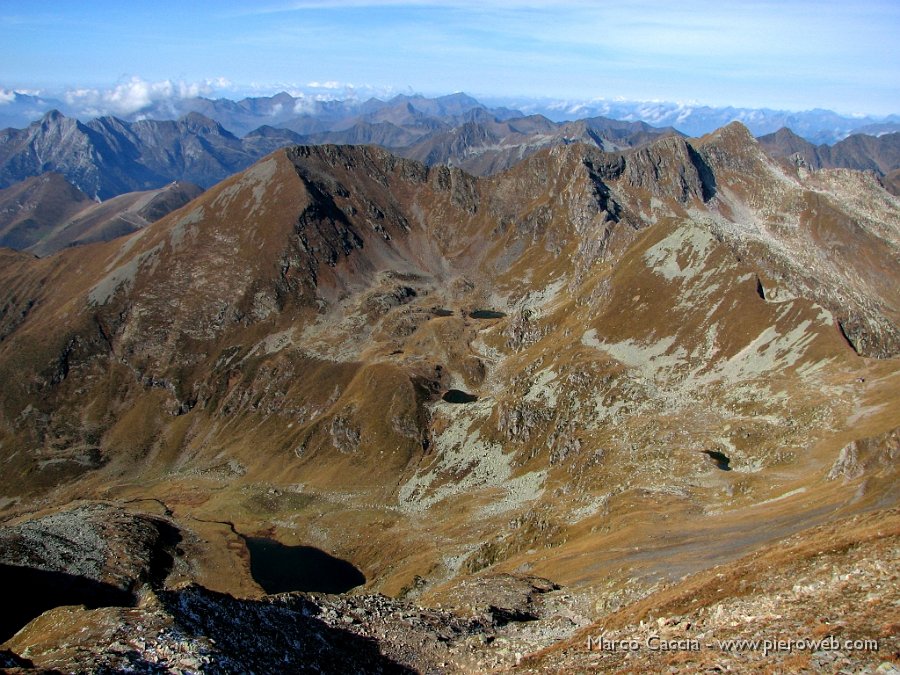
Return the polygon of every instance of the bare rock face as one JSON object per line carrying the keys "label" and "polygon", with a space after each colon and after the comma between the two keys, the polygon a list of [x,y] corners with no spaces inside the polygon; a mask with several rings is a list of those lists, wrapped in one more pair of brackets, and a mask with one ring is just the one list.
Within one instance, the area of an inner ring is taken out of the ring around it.
{"label": "bare rock face", "polygon": [[853,442],[843,447],[827,475],[827,480],[834,480],[838,478],[842,478],[846,480],[852,480],[862,475],[863,469],[859,462],[858,448],[856,442]]}
{"label": "bare rock face", "polygon": [[842,447],[827,474],[825,479],[830,481],[840,479],[844,483],[848,483],[865,475],[872,477],[882,474],[900,455],[900,428],[896,428],[877,436],[858,439]]}
{"label": "bare rock face", "polygon": [[337,416],[333,418],[330,429],[333,444],[338,450],[346,454],[352,454],[358,451],[360,440],[360,432],[347,417],[341,416]]}
{"label": "bare rock face", "polygon": [[646,190],[656,197],[666,199],[674,199],[680,203],[685,203],[692,199],[703,200],[710,195],[711,190],[704,185],[701,171],[708,172],[698,154],[681,138],[670,137],[652,143],[630,154],[626,160],[624,179],[633,187]]}

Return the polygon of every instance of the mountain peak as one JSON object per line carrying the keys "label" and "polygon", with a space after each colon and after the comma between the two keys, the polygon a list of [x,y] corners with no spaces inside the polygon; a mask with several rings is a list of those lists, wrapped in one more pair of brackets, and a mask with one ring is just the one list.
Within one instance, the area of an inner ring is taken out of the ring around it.
{"label": "mountain peak", "polygon": [[58,110],[54,108],[45,113],[42,117],[40,121],[52,121],[56,122],[62,119],[67,119],[63,113]]}
{"label": "mountain peak", "polygon": [[57,109],[53,109],[44,114],[39,121],[32,123],[31,128],[40,129],[58,129],[62,127],[67,127],[80,124],[77,119],[67,117]]}
{"label": "mountain peak", "polygon": [[199,132],[214,133],[229,136],[234,136],[221,126],[217,121],[198,112],[190,112],[181,117],[179,121],[184,125],[186,129],[194,133]]}
{"label": "mountain peak", "polygon": [[767,161],[757,141],[745,125],[738,121],[734,121],[713,132],[702,137],[696,141],[696,148],[708,161],[712,169],[722,169],[750,174],[754,174],[761,169],[761,162]]}
{"label": "mountain peak", "polygon": [[482,105],[476,99],[463,92],[458,92],[442,96],[437,99],[443,103],[453,103],[457,105],[463,105],[471,107],[479,107]]}
{"label": "mountain peak", "polygon": [[757,141],[770,157],[778,159],[791,157],[794,164],[800,162],[812,168],[820,168],[821,164],[818,149],[810,142],[799,136],[787,127],[783,127],[774,133],[759,137]]}
{"label": "mountain peak", "polygon": [[730,143],[749,144],[756,144],[755,139],[747,127],[741,121],[735,120],[707,135],[708,137],[717,138]]}
{"label": "mountain peak", "polygon": [[773,136],[779,140],[793,140],[802,141],[808,143],[807,141],[798,135],[789,128],[787,127],[782,127],[770,136]]}
{"label": "mountain peak", "polygon": [[713,193],[710,170],[684,138],[680,136],[670,135],[657,139],[646,145],[630,152],[626,156],[626,178],[631,185],[646,190],[657,197],[673,199],[680,203],[686,203],[692,200],[706,201]]}

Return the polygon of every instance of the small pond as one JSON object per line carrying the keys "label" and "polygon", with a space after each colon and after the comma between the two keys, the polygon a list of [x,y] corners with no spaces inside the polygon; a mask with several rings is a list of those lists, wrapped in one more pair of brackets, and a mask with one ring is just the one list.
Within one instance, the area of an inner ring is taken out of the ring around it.
{"label": "small pond", "polygon": [[441,397],[445,402],[459,404],[471,403],[478,400],[479,396],[455,389],[450,389]]}
{"label": "small pond", "polygon": [[306,546],[287,546],[269,538],[257,537],[244,537],[250,556],[250,565],[252,578],[269,594],[296,591],[328,593],[343,593],[365,583],[366,579],[362,572],[349,562],[332,556],[317,548]]}
{"label": "small pond", "polygon": [[476,319],[496,319],[505,317],[507,315],[504,313],[499,311],[493,310],[478,309],[470,312],[469,317]]}
{"label": "small pond", "polygon": [[721,452],[713,450],[703,450],[702,452],[714,460],[718,469],[725,471],[730,471],[730,458]]}
{"label": "small pond", "polygon": [[440,317],[446,317],[453,316],[454,312],[451,310],[443,308],[433,308],[432,311],[433,315]]}

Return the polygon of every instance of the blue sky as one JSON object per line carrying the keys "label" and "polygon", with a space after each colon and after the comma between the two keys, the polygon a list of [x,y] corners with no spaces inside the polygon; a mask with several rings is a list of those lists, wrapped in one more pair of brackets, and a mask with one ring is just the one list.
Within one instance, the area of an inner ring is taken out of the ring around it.
{"label": "blue sky", "polygon": [[80,96],[117,101],[124,106],[148,96],[271,94],[281,89],[329,94],[411,92],[438,94],[463,91],[479,97],[659,100],[798,110],[822,107],[845,113],[900,114],[900,1],[764,0],[605,1],[451,0],[447,2],[387,0],[219,2],[162,0],[152,3],[97,0],[48,2],[0,1],[0,89],[39,89],[46,92],[82,90]]}

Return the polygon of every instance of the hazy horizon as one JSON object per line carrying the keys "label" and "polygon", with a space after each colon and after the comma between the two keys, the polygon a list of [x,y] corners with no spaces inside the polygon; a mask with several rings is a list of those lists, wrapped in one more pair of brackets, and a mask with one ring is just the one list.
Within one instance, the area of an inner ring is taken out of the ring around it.
{"label": "hazy horizon", "polygon": [[842,114],[881,117],[900,112],[900,93],[897,88],[899,5],[883,0],[870,0],[852,5],[834,2],[756,0],[724,6],[705,0],[691,0],[677,6],[657,0],[620,4],[568,0],[550,5],[526,0],[433,2],[429,0],[362,0],[255,3],[225,2],[117,4],[105,0],[85,6],[8,6],[1,10],[0,104],[9,102],[11,90],[60,97],[72,105],[122,114],[157,101],[195,96],[238,98],[247,95],[271,95],[281,90],[313,97],[338,98],[420,93],[429,97],[463,91],[482,101],[639,101],[791,111],[826,109]]}

